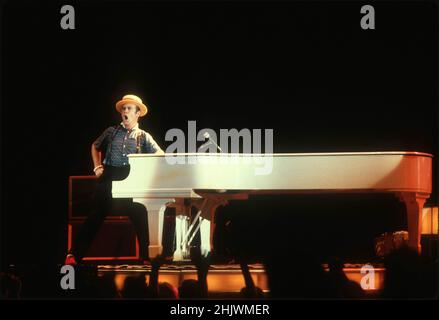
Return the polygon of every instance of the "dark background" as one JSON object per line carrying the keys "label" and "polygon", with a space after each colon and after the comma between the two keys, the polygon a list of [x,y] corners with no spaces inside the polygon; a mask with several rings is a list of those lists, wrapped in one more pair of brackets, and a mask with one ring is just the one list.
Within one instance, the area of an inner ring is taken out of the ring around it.
{"label": "dark background", "polygon": [[[141,127],[151,133],[164,150],[168,144],[164,139],[167,129],[180,128],[186,131],[188,120],[196,120],[198,129],[209,127],[219,132],[219,128],[274,128],[274,152],[397,151],[417,151],[437,154],[437,56],[437,7],[427,3],[376,3],[376,30],[361,30],[360,25],[362,3],[159,3],[73,2],[76,13],[76,30],[60,29],[60,4],[11,1],[2,7],[2,173],[1,252],[2,264],[35,262],[60,263],[65,252],[69,176],[91,174],[90,144],[107,127],[120,121],[113,104],[127,93],[139,94],[150,106],[148,117],[141,120]],[[392,195],[323,195],[318,196],[261,197],[220,209],[219,222],[233,218],[232,228],[220,236],[253,257],[260,257],[261,251],[277,247],[286,252],[293,242],[325,255],[368,257],[373,253],[373,237],[385,231],[405,229],[404,207]],[[434,193],[429,203],[437,202],[435,178]]]}

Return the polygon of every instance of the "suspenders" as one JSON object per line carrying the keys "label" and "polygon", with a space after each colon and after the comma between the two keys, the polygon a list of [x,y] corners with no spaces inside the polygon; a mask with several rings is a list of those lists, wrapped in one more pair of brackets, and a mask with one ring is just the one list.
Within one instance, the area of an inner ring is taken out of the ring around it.
{"label": "suspenders", "polygon": [[141,153],[141,136],[144,134],[141,134],[136,137],[137,142],[136,147],[136,153]]}
{"label": "suspenders", "polygon": [[108,149],[107,153],[109,158],[108,165],[111,165],[112,163],[111,151],[112,147],[112,142],[114,139],[114,138],[119,130],[120,129],[120,125],[116,125],[118,126],[115,126],[115,129],[109,141],[109,145],[107,151]]}

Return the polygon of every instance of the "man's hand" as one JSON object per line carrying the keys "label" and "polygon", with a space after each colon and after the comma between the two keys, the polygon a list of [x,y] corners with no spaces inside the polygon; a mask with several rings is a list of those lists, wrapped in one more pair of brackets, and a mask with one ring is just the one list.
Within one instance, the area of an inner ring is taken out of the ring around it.
{"label": "man's hand", "polygon": [[97,166],[93,171],[95,172],[95,176],[99,178],[103,173],[104,171],[104,167],[101,165]]}
{"label": "man's hand", "polygon": [[144,130],[140,129],[136,129],[132,130],[132,131],[129,137],[130,138],[137,139],[141,137],[142,136],[146,137],[146,132]]}
{"label": "man's hand", "polygon": [[103,174],[104,170],[103,168],[98,168],[95,172],[96,177],[98,177],[98,178]]}

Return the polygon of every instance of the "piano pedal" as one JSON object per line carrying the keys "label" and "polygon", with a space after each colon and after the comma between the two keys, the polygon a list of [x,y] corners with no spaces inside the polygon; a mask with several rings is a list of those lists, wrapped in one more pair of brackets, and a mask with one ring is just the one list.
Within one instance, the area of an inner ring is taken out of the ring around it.
{"label": "piano pedal", "polygon": [[181,261],[183,260],[183,256],[182,251],[178,250],[176,250],[173,255],[173,259],[174,263],[176,261]]}
{"label": "piano pedal", "polygon": [[174,262],[183,261],[191,261],[190,252],[187,250],[176,250],[173,255],[173,260]]}

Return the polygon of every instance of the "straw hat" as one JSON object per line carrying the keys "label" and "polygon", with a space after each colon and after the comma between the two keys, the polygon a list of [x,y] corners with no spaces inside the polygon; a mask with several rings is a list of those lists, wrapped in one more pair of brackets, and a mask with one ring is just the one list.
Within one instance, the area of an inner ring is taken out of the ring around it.
{"label": "straw hat", "polygon": [[122,106],[126,104],[133,104],[139,107],[140,109],[140,117],[146,116],[147,112],[147,107],[138,96],[129,94],[130,95],[127,95],[123,96],[122,100],[118,101],[116,104],[116,110],[120,113],[122,110]]}

